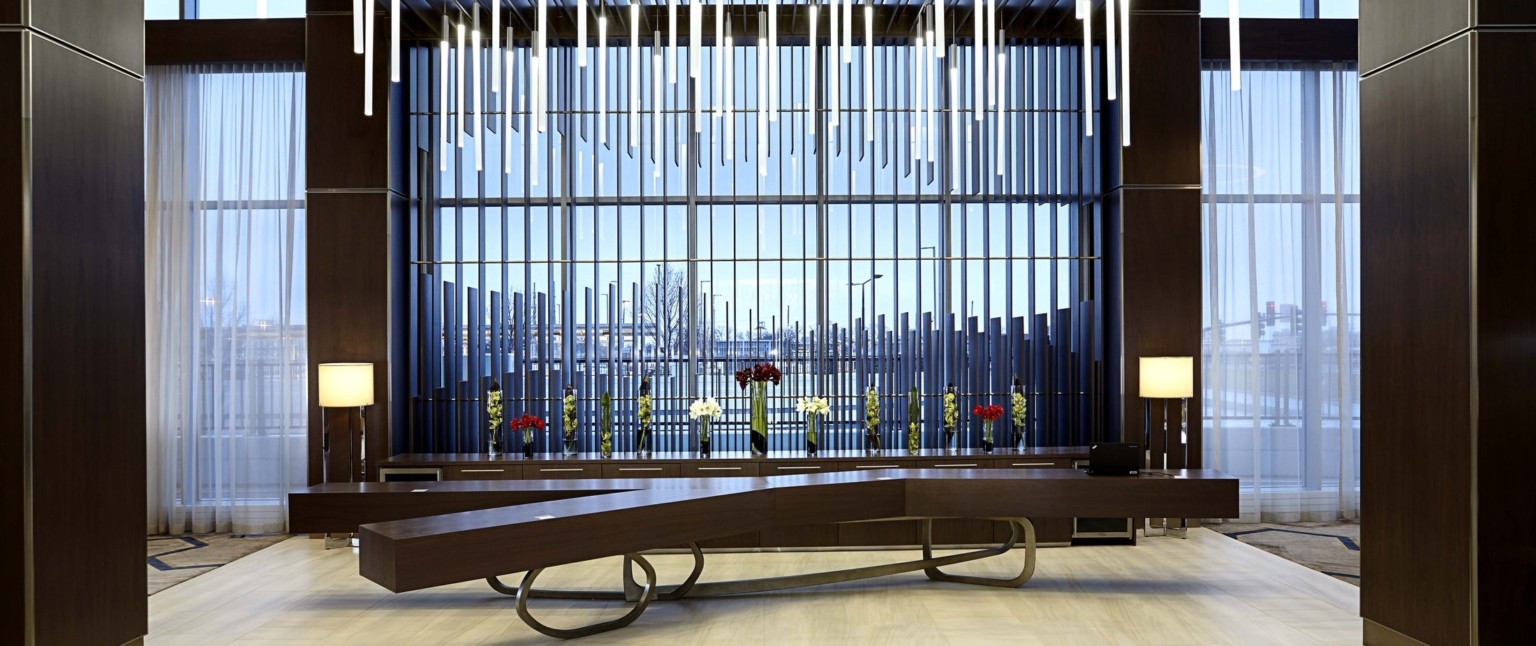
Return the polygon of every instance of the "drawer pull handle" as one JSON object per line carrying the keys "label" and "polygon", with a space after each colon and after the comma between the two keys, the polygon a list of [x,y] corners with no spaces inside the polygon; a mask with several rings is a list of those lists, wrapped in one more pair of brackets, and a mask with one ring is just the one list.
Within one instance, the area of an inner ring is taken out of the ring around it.
{"label": "drawer pull handle", "polygon": [[1023,466],[1054,466],[1054,463],[1048,462],[1027,462],[1025,463],[1012,463],[1011,467],[1012,466],[1020,467]]}
{"label": "drawer pull handle", "polygon": [[739,467],[700,467],[696,470],[703,471],[739,471],[743,468]]}
{"label": "drawer pull handle", "polygon": [[503,469],[461,469],[460,473],[502,473],[506,471]]}
{"label": "drawer pull handle", "polygon": [[538,471],[543,472],[581,472],[586,469],[580,468],[542,468]]}
{"label": "drawer pull handle", "polygon": [[660,467],[646,467],[642,468],[638,467],[634,467],[632,468],[621,468],[618,470],[622,472],[627,471],[660,471],[663,469]]}
{"label": "drawer pull handle", "polygon": [[783,470],[818,470],[822,468],[821,466],[780,466],[776,469]]}
{"label": "drawer pull handle", "polygon": [[976,467],[977,465],[973,463],[969,463],[965,464],[936,464],[933,466],[946,468],[957,467]]}
{"label": "drawer pull handle", "polygon": [[856,465],[856,468],[863,469],[891,468],[898,468],[898,465]]}

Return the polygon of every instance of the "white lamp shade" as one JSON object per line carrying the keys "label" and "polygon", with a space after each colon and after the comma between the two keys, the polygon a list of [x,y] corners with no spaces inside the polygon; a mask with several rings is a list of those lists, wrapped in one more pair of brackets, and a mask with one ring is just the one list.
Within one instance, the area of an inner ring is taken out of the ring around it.
{"label": "white lamp shade", "polygon": [[318,365],[318,378],[319,406],[325,408],[370,406],[374,403],[373,363],[328,363]]}
{"label": "white lamp shade", "polygon": [[1193,357],[1140,357],[1140,397],[1145,398],[1159,398],[1163,399],[1192,398],[1194,388]]}

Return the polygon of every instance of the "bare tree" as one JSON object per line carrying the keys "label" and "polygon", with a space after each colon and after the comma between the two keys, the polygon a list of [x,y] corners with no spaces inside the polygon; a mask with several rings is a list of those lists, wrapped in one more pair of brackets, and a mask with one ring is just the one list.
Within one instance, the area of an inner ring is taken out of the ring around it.
{"label": "bare tree", "polygon": [[679,357],[686,341],[687,292],[684,273],[671,267],[657,264],[642,291],[640,318],[641,325],[655,336],[658,352],[664,357]]}

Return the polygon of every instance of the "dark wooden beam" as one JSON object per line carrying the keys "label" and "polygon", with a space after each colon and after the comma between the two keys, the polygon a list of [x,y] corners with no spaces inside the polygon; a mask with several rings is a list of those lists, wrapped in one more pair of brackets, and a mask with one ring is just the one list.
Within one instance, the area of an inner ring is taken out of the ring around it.
{"label": "dark wooden beam", "polygon": [[[1243,60],[1298,61],[1354,61],[1358,59],[1358,21],[1345,19],[1298,20],[1294,19],[1244,19],[1240,21],[1242,54]],[[1228,22],[1225,18],[1201,19],[1201,58],[1208,60],[1227,60],[1231,54]]]}
{"label": "dark wooden beam", "polygon": [[259,20],[153,20],[145,22],[145,58],[148,65],[166,65],[216,63],[302,62],[305,57],[305,18]]}

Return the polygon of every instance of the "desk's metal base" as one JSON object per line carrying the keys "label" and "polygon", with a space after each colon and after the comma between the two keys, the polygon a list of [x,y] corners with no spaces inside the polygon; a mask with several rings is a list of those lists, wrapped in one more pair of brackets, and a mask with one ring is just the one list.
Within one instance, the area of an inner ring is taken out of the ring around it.
{"label": "desk's metal base", "polygon": [[[598,634],[627,626],[640,616],[652,600],[670,600],[738,595],[848,582],[921,570],[934,581],[1002,587],[1020,587],[1029,581],[1034,573],[1036,554],[1035,529],[1027,518],[1012,519],[991,519],[1009,522],[1011,531],[1009,539],[996,547],[937,557],[933,556],[932,519],[923,519],[923,558],[919,560],[823,572],[744,580],[698,583],[704,564],[704,554],[696,543],[689,546],[694,556],[694,568],[682,583],[664,590],[657,587],[655,569],[639,554],[625,554],[622,591],[539,590],[531,586],[544,568],[528,571],[518,588],[510,588],[494,576],[486,580],[496,592],[517,597],[517,613],[531,627],[545,635],[562,639],[570,639]],[[528,599],[547,599],[628,601],[636,604],[629,612],[617,619],[572,629],[553,628],[537,621],[527,608]],[[1025,564],[1017,576],[1006,579],[946,574],[940,567],[1002,555],[1014,548],[1022,537],[1024,542]],[[646,574],[646,583],[634,582],[632,566],[637,563]]]}

